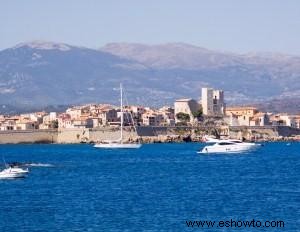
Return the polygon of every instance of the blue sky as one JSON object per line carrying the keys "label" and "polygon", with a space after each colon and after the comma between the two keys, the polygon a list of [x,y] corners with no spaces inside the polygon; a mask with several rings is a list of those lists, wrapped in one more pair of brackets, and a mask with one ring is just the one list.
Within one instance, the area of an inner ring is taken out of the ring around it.
{"label": "blue sky", "polygon": [[300,55],[300,0],[294,0],[185,0],[102,0],[50,0],[46,1],[36,0],[0,0],[0,49],[11,47],[18,43],[36,40],[42,40],[66,43],[94,48],[98,48],[109,42],[135,42],[153,44],[172,42],[184,42],[207,48],[241,53],[262,51],[287,53]]}

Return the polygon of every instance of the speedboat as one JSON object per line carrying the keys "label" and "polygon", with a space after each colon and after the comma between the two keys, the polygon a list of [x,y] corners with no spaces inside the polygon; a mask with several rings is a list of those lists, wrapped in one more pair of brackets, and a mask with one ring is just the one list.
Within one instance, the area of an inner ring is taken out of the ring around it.
{"label": "speedboat", "polygon": [[10,167],[12,172],[17,173],[28,174],[29,172],[28,168],[24,169],[25,168],[15,167]]}
{"label": "speedboat", "polygon": [[11,167],[11,166],[6,168],[0,172],[0,179],[6,179],[21,178],[26,177],[29,172],[28,169],[25,169],[17,167]]}
{"label": "speedboat", "polygon": [[256,148],[261,145],[259,144],[258,144],[247,142],[243,142],[239,140],[220,140],[211,145],[205,146],[202,150],[197,153],[236,153],[248,151]]}

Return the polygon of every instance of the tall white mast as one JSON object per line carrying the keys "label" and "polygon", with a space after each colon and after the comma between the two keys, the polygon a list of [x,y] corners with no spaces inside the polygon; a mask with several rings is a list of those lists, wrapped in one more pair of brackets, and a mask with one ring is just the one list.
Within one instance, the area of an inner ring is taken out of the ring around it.
{"label": "tall white mast", "polygon": [[121,100],[120,98],[121,106],[121,143],[123,143],[123,94],[122,87],[122,83],[120,83],[120,92]]}

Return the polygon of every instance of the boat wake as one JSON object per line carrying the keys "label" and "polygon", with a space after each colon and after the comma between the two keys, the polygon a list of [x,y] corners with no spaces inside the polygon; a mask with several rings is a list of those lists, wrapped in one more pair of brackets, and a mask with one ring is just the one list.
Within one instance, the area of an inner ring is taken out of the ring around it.
{"label": "boat wake", "polygon": [[54,167],[54,165],[45,163],[29,163],[22,166],[33,167]]}
{"label": "boat wake", "polygon": [[11,166],[27,167],[54,167],[54,165],[47,163],[25,163],[17,162],[13,162],[8,164]]}

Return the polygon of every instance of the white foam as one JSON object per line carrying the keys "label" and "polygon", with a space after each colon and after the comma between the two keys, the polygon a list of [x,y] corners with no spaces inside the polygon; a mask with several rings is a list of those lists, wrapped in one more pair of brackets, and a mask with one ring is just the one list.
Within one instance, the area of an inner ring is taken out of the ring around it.
{"label": "white foam", "polygon": [[55,166],[51,164],[37,163],[28,163],[30,164],[26,164],[23,166],[36,167],[53,167]]}

